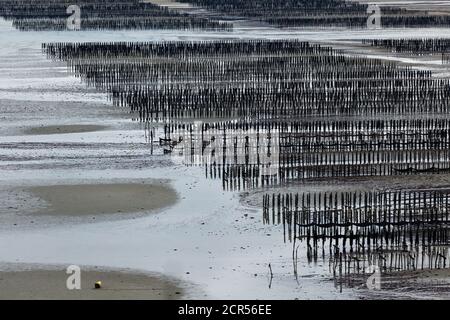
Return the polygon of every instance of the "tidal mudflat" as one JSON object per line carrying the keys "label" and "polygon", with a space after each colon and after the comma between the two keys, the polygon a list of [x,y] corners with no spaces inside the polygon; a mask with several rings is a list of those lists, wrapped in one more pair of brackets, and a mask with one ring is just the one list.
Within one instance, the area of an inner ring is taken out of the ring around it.
{"label": "tidal mudflat", "polygon": [[[97,22],[89,21],[89,30],[77,32],[54,31],[46,21],[22,20],[1,22],[0,80],[0,257],[9,267],[0,273],[0,298],[52,299],[56,296],[66,299],[166,298],[283,299],[436,299],[449,297],[448,266],[449,143],[450,139],[448,65],[444,56],[429,49],[448,46],[444,38],[429,46],[422,37],[450,37],[445,19],[435,18],[441,28],[422,28],[423,14],[403,20],[390,16],[388,22],[402,27],[373,30],[345,27],[349,24],[366,22],[360,19],[338,21],[339,27],[318,29],[314,25],[301,29],[284,24],[301,23],[302,19],[273,18],[253,21],[251,7],[230,31],[229,23],[212,23],[198,18],[188,5],[191,17],[169,14],[168,24],[192,23],[187,30],[174,30],[137,16],[141,26],[135,31],[132,18],[125,21],[126,27],[118,32],[116,22],[110,21],[110,30],[96,31]],[[67,275],[63,269],[74,264],[81,266],[83,283],[81,292],[63,292]],[[382,288],[368,288],[367,279],[379,271]],[[102,280],[102,290],[92,289],[93,283]],[[396,38],[401,44],[380,41]],[[194,154],[198,147],[207,154]],[[268,165],[276,165],[275,172],[267,169]],[[206,9],[217,10],[215,3]]]}

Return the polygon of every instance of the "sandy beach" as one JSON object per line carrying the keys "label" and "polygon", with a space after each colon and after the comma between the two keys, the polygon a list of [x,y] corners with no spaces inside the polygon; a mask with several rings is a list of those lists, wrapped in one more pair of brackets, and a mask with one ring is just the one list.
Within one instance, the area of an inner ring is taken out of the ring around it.
{"label": "sandy beach", "polygon": [[[108,270],[91,267],[87,269],[81,266],[81,289],[68,290],[66,284],[67,278],[71,275],[66,273],[66,267],[42,266],[19,266],[13,267],[19,271],[0,271],[0,300],[32,299],[43,300],[86,300],[97,299],[104,300],[127,299],[143,299],[147,300],[172,299],[180,299],[183,295],[183,289],[176,284],[173,280],[155,274],[153,275],[124,270]],[[97,281],[101,281],[101,289],[95,289],[94,287]]]}

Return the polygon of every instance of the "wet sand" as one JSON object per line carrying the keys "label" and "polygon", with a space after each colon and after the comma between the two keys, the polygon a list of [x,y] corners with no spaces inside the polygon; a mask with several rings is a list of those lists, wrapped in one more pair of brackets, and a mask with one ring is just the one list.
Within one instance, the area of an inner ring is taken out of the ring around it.
{"label": "wet sand", "polygon": [[[57,269],[52,268],[44,269],[35,269],[19,271],[0,271],[0,300],[32,299],[45,300],[84,300],[97,299],[104,300],[127,299],[144,299],[148,300],[171,299],[178,299],[182,297],[183,291],[174,281],[155,275],[149,275],[122,271],[100,270],[89,270],[83,271],[83,267],[81,267],[81,290],[68,290],[66,285],[67,279],[71,274],[66,274],[65,266]],[[103,286],[99,289],[95,289],[94,286],[96,281],[101,281]]]}
{"label": "wet sand", "polygon": [[175,190],[165,183],[156,184],[138,183],[122,183],[118,184],[90,184],[68,185],[37,186],[26,189],[35,196],[45,201],[48,207],[38,210],[35,214],[65,216],[81,216],[103,214],[145,212],[152,211],[175,204],[177,200],[177,195]]}
{"label": "wet sand", "polygon": [[45,126],[33,127],[25,130],[24,133],[27,135],[43,135],[60,134],[77,133],[81,133],[98,131],[103,130],[107,128],[106,126],[98,125],[51,125],[49,126]]}

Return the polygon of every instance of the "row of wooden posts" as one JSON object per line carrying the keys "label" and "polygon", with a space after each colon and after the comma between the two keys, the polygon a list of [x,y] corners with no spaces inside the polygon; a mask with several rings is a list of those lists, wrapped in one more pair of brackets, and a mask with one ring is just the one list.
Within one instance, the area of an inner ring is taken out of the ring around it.
{"label": "row of wooden posts", "polygon": [[[356,2],[341,0],[278,0],[274,1],[260,0],[255,0],[250,2],[246,0],[232,0],[225,3],[220,0],[181,0],[181,2],[187,2],[209,10],[217,14],[233,17],[240,17],[251,19],[278,26],[285,27],[300,27],[304,26],[313,27],[322,27],[326,28],[333,27],[360,28],[366,28],[368,19],[373,10],[369,8],[367,4],[360,4]],[[384,4],[381,10],[382,27],[427,27],[446,26],[450,25],[450,19],[444,15],[434,15],[424,11],[410,10]]]}
{"label": "row of wooden posts", "polygon": [[419,39],[403,38],[400,39],[366,39],[362,40],[363,44],[379,48],[385,48],[393,52],[414,55],[426,55],[435,54],[439,55],[443,53],[447,53],[450,49],[450,38],[421,38]]}
{"label": "row of wooden posts", "polygon": [[126,29],[193,29],[216,30],[232,30],[232,24],[216,20],[212,20],[205,16],[182,13],[148,2],[137,0],[123,0],[119,1],[107,0],[79,0],[75,1],[61,0],[35,0],[31,1],[13,0],[0,0],[0,17],[13,21],[13,26],[22,31],[36,31],[49,30],[53,31],[66,30],[68,18],[75,12],[67,13],[68,9],[76,5],[79,10],[80,15],[76,17],[80,21],[80,30],[98,30],[107,29],[111,30]]}
{"label": "row of wooden posts", "polygon": [[401,249],[381,249],[356,253],[347,251],[337,251],[333,253],[329,260],[329,267],[331,272],[335,275],[343,275],[368,274],[366,270],[372,266],[378,266],[380,273],[389,273],[403,271],[411,271],[441,269],[449,267],[450,253],[448,247],[436,246],[418,246],[412,247],[405,250]]}
{"label": "row of wooden posts", "polygon": [[[229,158],[221,162],[207,154],[207,161],[195,162],[199,158],[186,159],[189,165],[209,165],[205,170],[207,176],[222,179],[224,189],[234,190],[317,178],[446,173],[450,171],[449,126],[445,115],[450,105],[450,86],[448,80],[434,78],[429,71],[420,71],[383,61],[360,57],[351,57],[339,51],[298,40],[241,40],[234,41],[139,43],[58,43],[42,45],[49,58],[65,61],[72,72],[88,84],[109,93],[114,105],[127,107],[144,122],[169,121],[165,128],[164,141],[173,140],[164,147],[164,153],[170,153],[179,140],[169,135],[177,126],[177,135],[185,129],[184,145],[189,144],[191,126],[182,126],[194,119],[203,119],[202,130],[225,129],[216,135],[217,139],[236,138],[236,131],[249,126],[273,133],[272,149],[268,150],[257,145],[248,149],[249,154],[233,155],[223,153]],[[248,162],[245,157],[252,156],[254,160],[268,152],[275,157],[271,162],[270,172],[258,162]],[[209,136],[202,142],[206,148],[211,145]],[[240,132],[244,137],[249,132]]]}
{"label": "row of wooden posts", "polygon": [[283,224],[285,240],[302,239],[310,246],[327,245],[331,251],[334,246],[356,249],[360,247],[369,248],[377,248],[381,246],[428,245],[449,245],[450,225],[449,214],[450,206],[450,190],[394,190],[396,191],[352,192],[333,192],[270,194],[265,195],[263,199],[263,219],[265,223]]}
{"label": "row of wooden posts", "polygon": [[[269,122],[265,123],[257,122],[235,121],[164,124],[163,144],[169,153],[175,145],[179,148],[175,151],[183,153],[186,165],[209,165],[206,176],[222,179],[225,189],[236,190],[309,179],[332,177],[401,175],[449,173],[450,150],[448,150],[450,121],[446,119],[437,119],[391,120],[379,120],[342,121],[329,122],[325,121],[278,123]],[[268,162],[262,159],[270,159],[270,172],[266,171]]]}
{"label": "row of wooden posts", "polygon": [[[67,61],[74,74],[90,85],[108,92],[116,105],[127,106],[144,121],[151,121],[155,119],[178,119],[195,117],[242,118],[268,120],[286,120],[295,117],[328,117],[391,114],[411,115],[449,112],[450,86],[448,80],[432,78],[430,72],[402,68],[390,62],[384,62],[373,59],[347,56],[332,49],[294,40],[276,41],[255,40],[251,41],[226,41],[193,43],[91,44],[45,44],[43,49],[52,58]],[[101,57],[86,58],[93,52],[101,53]]]}

